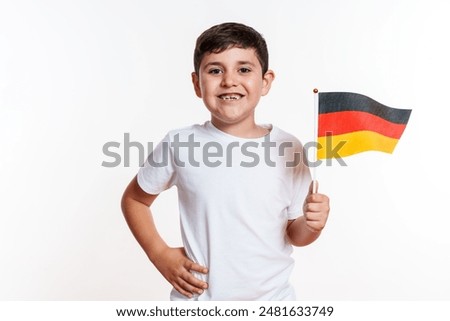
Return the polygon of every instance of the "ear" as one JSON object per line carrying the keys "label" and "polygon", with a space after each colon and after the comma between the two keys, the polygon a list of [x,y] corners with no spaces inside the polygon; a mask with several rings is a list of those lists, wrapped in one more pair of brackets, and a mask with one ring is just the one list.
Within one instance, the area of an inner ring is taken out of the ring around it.
{"label": "ear", "polygon": [[272,70],[268,70],[263,76],[263,81],[262,96],[263,96],[267,95],[270,90],[271,86],[272,83],[275,78],[275,74]]}
{"label": "ear", "polygon": [[192,81],[196,95],[200,98],[202,98],[202,93],[201,93],[199,77],[196,72],[192,72],[191,77],[192,77]]}

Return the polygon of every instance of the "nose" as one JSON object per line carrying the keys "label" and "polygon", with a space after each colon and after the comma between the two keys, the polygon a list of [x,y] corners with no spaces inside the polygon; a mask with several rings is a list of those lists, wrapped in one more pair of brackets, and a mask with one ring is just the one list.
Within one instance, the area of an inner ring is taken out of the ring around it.
{"label": "nose", "polygon": [[231,72],[225,72],[223,75],[222,81],[221,85],[225,87],[230,87],[237,86],[237,75]]}

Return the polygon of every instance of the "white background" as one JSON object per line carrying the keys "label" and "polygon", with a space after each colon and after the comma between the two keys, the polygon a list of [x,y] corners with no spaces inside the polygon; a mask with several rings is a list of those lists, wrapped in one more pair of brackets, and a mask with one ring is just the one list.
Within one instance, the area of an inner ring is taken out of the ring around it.
{"label": "white background", "polygon": [[[120,210],[120,199],[125,187],[138,170],[137,149],[133,149],[130,167],[102,168],[102,161],[113,161],[102,153],[102,146],[111,140],[123,144],[124,133],[130,133],[131,139],[142,143],[159,141],[169,129],[206,121],[209,115],[199,99],[195,97],[190,80],[195,39],[206,28],[225,21],[237,21],[251,25],[265,36],[270,50],[270,66],[278,75],[270,94],[262,100],[257,110],[257,122],[274,124],[296,135],[304,142],[312,140],[313,99],[312,90],[315,86],[322,91],[349,91],[365,94],[389,106],[414,109],[410,121],[393,155],[371,152],[345,158],[346,166],[322,166],[318,171],[321,191],[331,197],[332,210],[327,228],[317,242],[307,247],[294,249],[296,265],[292,278],[299,300],[450,300],[450,254],[447,148],[446,135],[450,65],[448,39],[450,6],[446,0],[407,0],[235,1],[178,0],[168,1],[46,1],[0,0],[0,300],[167,300],[170,287],[148,260],[128,230]],[[154,207],[155,218],[161,233],[170,245],[180,246],[176,189],[162,193]]]}

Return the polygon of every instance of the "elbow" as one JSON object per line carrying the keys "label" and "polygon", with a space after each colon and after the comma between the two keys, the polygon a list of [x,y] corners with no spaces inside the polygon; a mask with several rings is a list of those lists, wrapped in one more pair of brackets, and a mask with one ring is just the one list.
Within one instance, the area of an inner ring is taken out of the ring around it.
{"label": "elbow", "polygon": [[130,199],[128,195],[127,196],[127,191],[125,191],[122,196],[121,200],[120,201],[120,207],[123,215],[126,217],[127,211],[127,210],[129,207],[129,203]]}

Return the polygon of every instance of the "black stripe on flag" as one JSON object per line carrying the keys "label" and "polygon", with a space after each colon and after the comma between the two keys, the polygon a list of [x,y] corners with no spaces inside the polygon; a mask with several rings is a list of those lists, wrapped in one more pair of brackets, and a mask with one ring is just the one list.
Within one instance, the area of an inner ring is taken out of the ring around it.
{"label": "black stripe on flag", "polygon": [[386,106],[366,96],[360,94],[347,92],[323,92],[319,94],[319,114],[323,114],[328,113],[344,111],[361,111],[373,114],[393,123],[402,124],[407,124],[412,110],[404,109],[398,109]]}

